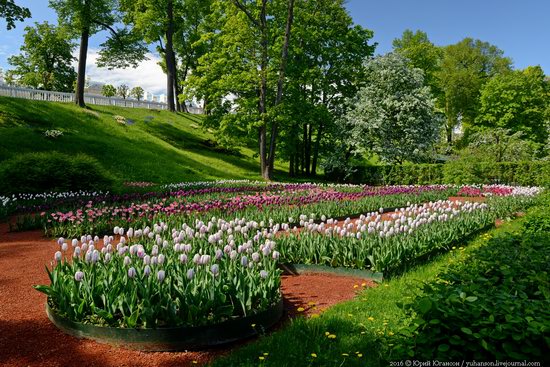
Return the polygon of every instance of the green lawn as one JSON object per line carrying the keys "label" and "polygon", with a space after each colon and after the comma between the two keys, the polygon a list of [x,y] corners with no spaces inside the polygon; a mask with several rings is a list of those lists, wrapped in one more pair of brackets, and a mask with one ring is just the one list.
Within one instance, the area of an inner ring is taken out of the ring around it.
{"label": "green lawn", "polygon": [[[0,163],[18,153],[56,151],[68,154],[84,153],[98,160],[117,182],[132,181],[149,181],[157,183],[219,179],[260,179],[258,161],[252,149],[242,148],[236,153],[232,154],[216,147],[214,136],[201,126],[201,116],[181,113],[176,114],[165,111],[89,105],[89,110],[82,110],[71,104],[55,103],[0,97]],[[53,141],[45,137],[44,132],[49,129],[56,129],[63,132],[63,136]],[[122,116],[134,123],[125,127],[114,120],[116,115]],[[284,176],[284,167],[281,163],[278,167],[277,177]]]}

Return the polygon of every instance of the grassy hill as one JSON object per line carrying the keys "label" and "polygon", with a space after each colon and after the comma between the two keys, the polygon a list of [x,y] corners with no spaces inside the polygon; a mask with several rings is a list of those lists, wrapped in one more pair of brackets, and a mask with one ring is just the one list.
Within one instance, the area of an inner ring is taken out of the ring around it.
{"label": "grassy hill", "polygon": [[[55,151],[72,155],[83,153],[96,159],[109,173],[114,180],[119,183],[130,181],[147,181],[158,183],[220,179],[260,179],[258,160],[251,149],[242,148],[237,152],[231,153],[217,147],[213,135],[200,126],[201,116],[180,113],[176,114],[165,111],[104,106],[89,106],[89,110],[82,110],[71,104],[55,103],[0,97],[0,163],[20,153]],[[56,139],[45,138],[44,132],[51,129],[63,131],[63,136]],[[116,114],[127,118],[127,126],[119,124],[115,119]],[[283,167],[279,166],[279,176],[283,173]]]}

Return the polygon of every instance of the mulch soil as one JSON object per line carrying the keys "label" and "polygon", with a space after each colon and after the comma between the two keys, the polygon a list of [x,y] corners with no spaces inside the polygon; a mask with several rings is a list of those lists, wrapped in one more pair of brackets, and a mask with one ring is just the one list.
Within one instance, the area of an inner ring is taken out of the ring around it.
{"label": "mulch soil", "polygon": [[[0,366],[145,366],[191,366],[202,365],[249,341],[209,350],[185,352],[143,352],[128,350],[66,335],[55,327],[46,316],[45,309],[46,296],[31,287],[37,284],[49,284],[45,266],[50,266],[54,252],[59,249],[55,241],[43,237],[42,231],[34,231],[18,233],[9,233],[7,224],[0,224]],[[276,328],[280,328],[292,317],[303,317],[320,312],[337,303],[353,298],[358,290],[375,284],[358,278],[322,274],[306,274],[298,276],[282,275],[282,289],[285,307],[285,316]]]}

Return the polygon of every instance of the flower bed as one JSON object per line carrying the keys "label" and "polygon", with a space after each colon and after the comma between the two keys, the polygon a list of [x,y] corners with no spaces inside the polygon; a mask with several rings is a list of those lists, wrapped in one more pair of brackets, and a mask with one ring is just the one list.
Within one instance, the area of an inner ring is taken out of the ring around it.
{"label": "flower bed", "polygon": [[115,234],[120,236],[115,246],[114,236],[104,237],[103,241],[96,237],[87,236],[67,242],[62,237],[58,240],[61,250],[54,255],[55,265],[48,271],[51,285],[35,287],[48,296],[48,304],[56,314],[70,321],[101,326],[132,328],[194,327],[214,324],[248,316],[267,310],[280,302],[280,271],[277,267],[278,252],[274,249],[276,245],[267,231],[251,234],[258,224],[254,222],[236,221],[229,222],[213,219],[206,223],[198,221],[191,225],[184,225],[171,229],[163,223],[137,230],[115,228]]}

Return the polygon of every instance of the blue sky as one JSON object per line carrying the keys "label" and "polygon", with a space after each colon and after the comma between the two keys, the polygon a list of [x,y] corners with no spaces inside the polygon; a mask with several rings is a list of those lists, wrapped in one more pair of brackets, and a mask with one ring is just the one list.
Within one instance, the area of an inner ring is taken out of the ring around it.
{"label": "blue sky", "polygon": [[[504,50],[506,56],[511,57],[516,68],[523,68],[530,65],[541,65],[547,74],[550,74],[550,48],[548,44],[550,37],[548,18],[550,14],[550,0],[363,0],[348,0],[347,7],[355,22],[374,31],[374,41],[378,42],[377,53],[384,53],[391,50],[392,39],[400,36],[405,29],[424,30],[436,45],[445,45],[455,43],[466,37],[477,38],[491,43]],[[141,65],[139,70],[128,70],[108,71],[94,67],[93,62],[97,56],[95,52],[105,36],[99,33],[90,40],[90,61],[87,73],[95,80],[118,84],[124,82],[131,85],[142,85],[145,89],[155,93],[161,93],[165,88],[161,70],[156,64],[155,55],[150,55],[150,60]],[[56,23],[56,15],[48,6],[48,0],[17,0],[16,3],[30,8],[33,18],[17,25],[17,29],[7,32],[4,25],[0,20],[0,68],[7,68],[7,58],[12,54],[17,53],[22,40],[24,26],[45,20]],[[136,75],[140,75],[140,80],[135,80]]]}

